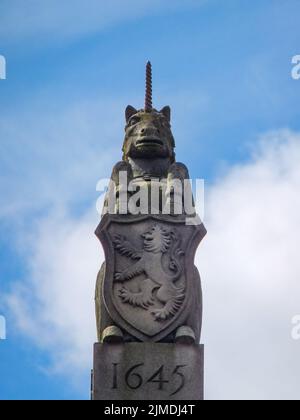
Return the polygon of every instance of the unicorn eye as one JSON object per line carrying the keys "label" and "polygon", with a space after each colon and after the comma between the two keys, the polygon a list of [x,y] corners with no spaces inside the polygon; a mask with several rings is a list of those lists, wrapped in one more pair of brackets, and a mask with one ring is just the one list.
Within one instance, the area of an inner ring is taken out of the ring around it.
{"label": "unicorn eye", "polygon": [[135,125],[140,122],[140,118],[138,117],[132,117],[130,121],[129,120],[129,125],[131,126]]}

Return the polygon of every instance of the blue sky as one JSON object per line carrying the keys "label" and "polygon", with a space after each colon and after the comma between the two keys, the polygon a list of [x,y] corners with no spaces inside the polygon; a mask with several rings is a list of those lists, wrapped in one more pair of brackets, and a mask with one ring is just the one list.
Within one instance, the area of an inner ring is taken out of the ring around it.
{"label": "blue sky", "polygon": [[[72,317],[73,305],[77,304],[76,320],[64,323],[64,300],[68,299],[66,285],[56,289],[47,289],[53,273],[60,279],[75,274],[61,261],[68,246],[84,258],[76,272],[87,276],[86,280],[77,279],[81,286],[87,282],[89,292],[95,284],[94,271],[101,263],[100,247],[93,239],[79,251],[72,240],[84,242],[96,224],[98,216],[94,209],[97,198],[96,185],[99,178],[109,176],[113,164],[120,159],[124,122],[124,109],[129,103],[136,107],[143,106],[145,62],[152,60],[154,77],[154,104],[158,108],[168,104],[172,107],[172,123],[177,146],[177,158],[189,166],[192,178],[205,178],[212,204],[228,190],[228,184],[243,189],[260,163],[279,162],[285,174],[289,168],[284,165],[285,152],[276,148],[278,143],[283,144],[296,155],[300,128],[299,107],[300,82],[291,79],[292,57],[300,53],[299,26],[300,3],[296,0],[239,0],[173,1],[171,6],[160,0],[137,0],[87,1],[28,0],[2,0],[0,7],[0,52],[7,60],[7,80],[0,80],[0,226],[0,314],[7,317],[7,341],[0,341],[0,399],[72,399],[89,397],[89,360],[79,363],[75,360],[80,353],[70,351],[75,341],[80,351],[80,336],[69,336],[59,349],[61,337],[72,328],[87,332],[83,319],[89,319],[90,311],[83,316],[75,289],[66,311]],[[213,379],[207,381],[209,397],[231,397],[240,387],[236,378],[232,381],[231,394],[222,394],[222,390],[213,390]],[[47,299],[47,295],[60,302],[61,320],[54,319],[55,308]],[[290,304],[285,322],[288,337],[289,319],[299,308],[287,297]],[[233,260],[246,260],[247,255],[238,256],[234,250],[230,256]],[[242,187],[232,180],[237,173],[239,179],[247,178]],[[208,309],[207,325],[214,328],[213,316]],[[216,225],[209,221],[212,225],[212,237],[218,241]],[[212,245],[208,253],[212,261],[217,248]],[[212,349],[217,342],[206,332]],[[213,302],[213,291],[208,289],[208,302]],[[270,228],[265,239],[270,240],[274,231]],[[90,318],[90,330],[94,331],[94,320]],[[271,146],[261,147],[261,138]],[[274,396],[285,392],[274,388]],[[89,293],[90,303],[92,313],[92,292]],[[296,295],[290,289],[285,294]],[[290,263],[283,259],[283,267]],[[286,389],[286,396],[294,395]]]}

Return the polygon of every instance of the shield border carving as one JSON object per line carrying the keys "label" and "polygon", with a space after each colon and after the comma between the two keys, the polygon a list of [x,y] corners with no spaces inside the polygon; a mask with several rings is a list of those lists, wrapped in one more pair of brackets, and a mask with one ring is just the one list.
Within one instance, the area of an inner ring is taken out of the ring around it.
{"label": "shield border carving", "polygon": [[194,231],[192,236],[188,243],[187,250],[184,261],[184,265],[186,284],[186,296],[181,309],[160,332],[153,336],[150,336],[143,332],[137,329],[125,319],[118,311],[112,299],[112,287],[114,279],[115,269],[115,262],[109,264],[109,261],[114,261],[115,255],[115,250],[108,232],[109,227],[112,223],[128,225],[145,221],[152,220],[156,222],[166,223],[174,226],[178,225],[185,226],[185,217],[175,217],[163,215],[141,215],[137,216],[127,215],[112,215],[106,214],[101,221],[95,233],[101,242],[104,250],[106,262],[106,270],[102,293],[105,306],[112,320],[120,327],[134,337],[141,341],[145,341],[158,342],[162,340],[172,333],[176,329],[184,324],[189,314],[190,308],[190,302],[192,298],[192,291],[193,279],[186,268],[194,266],[195,254],[200,243],[206,234],[206,230],[203,223],[193,226]]}

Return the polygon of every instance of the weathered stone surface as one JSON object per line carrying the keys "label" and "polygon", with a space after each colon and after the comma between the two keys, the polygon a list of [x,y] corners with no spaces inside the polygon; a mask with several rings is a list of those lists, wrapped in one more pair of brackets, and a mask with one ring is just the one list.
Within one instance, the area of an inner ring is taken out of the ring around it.
{"label": "weathered stone surface", "polygon": [[156,343],[129,343],[125,344],[95,344],[94,351],[93,400],[203,400],[204,376],[204,346],[200,345],[168,344]]}

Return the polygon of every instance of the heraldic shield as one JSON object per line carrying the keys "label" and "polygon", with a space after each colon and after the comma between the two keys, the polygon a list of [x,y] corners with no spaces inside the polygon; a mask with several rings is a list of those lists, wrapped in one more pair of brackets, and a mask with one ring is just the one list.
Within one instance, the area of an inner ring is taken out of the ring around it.
{"label": "heraldic shield", "polygon": [[188,325],[194,330],[196,339],[200,339],[202,316],[202,298],[200,277],[197,269],[194,264],[195,253],[199,244],[207,232],[203,224],[187,225],[184,217],[159,216],[126,216],[105,214],[95,233],[101,241],[105,252],[106,266],[101,286],[102,303],[112,321],[126,333],[130,336],[141,341],[162,341],[182,325]]}

